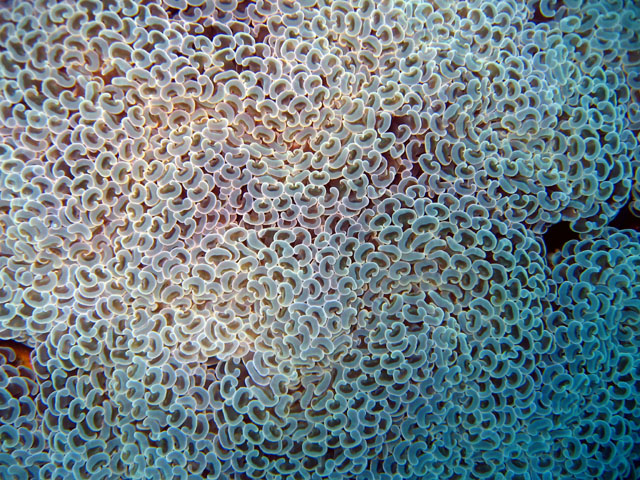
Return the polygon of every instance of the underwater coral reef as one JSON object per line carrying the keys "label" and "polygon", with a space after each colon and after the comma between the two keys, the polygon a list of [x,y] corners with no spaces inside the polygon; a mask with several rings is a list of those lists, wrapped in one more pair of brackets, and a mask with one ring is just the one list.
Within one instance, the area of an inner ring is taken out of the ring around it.
{"label": "underwater coral reef", "polygon": [[[630,0],[18,0],[0,3],[0,480],[82,480],[273,480],[634,479],[640,452],[640,232],[611,223],[624,208],[639,224],[640,200],[640,4]],[[548,248],[546,233],[561,226],[569,233]]]}

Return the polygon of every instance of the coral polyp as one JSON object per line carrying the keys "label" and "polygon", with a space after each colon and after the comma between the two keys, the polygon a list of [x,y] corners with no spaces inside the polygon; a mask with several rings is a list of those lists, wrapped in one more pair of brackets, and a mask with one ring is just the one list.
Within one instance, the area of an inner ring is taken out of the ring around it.
{"label": "coral polyp", "polygon": [[[509,479],[624,479],[638,460],[640,239],[638,232],[609,226],[624,206],[637,214],[640,189],[640,9],[634,1],[352,0],[32,0],[0,5],[0,477],[10,479],[350,480]],[[579,237],[548,253],[543,234],[563,222]]]}

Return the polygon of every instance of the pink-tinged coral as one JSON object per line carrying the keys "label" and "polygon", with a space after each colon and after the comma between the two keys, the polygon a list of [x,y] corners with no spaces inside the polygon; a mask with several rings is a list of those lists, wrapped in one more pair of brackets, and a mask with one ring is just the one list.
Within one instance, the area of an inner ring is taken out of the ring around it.
{"label": "pink-tinged coral", "polygon": [[[624,478],[636,462],[638,369],[637,234],[610,230],[606,225],[640,188],[638,133],[640,122],[640,8],[628,1],[434,1],[32,0],[0,6],[0,338],[29,346],[33,370],[16,364],[15,351],[0,346],[0,477],[53,479],[316,479]],[[542,233],[564,221],[583,239],[547,258]]]}

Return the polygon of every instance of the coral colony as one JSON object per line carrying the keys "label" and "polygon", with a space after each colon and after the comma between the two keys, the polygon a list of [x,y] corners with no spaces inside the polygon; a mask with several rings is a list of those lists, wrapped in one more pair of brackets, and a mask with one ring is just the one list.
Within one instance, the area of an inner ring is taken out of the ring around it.
{"label": "coral colony", "polygon": [[[640,211],[640,4],[629,0],[256,0],[36,0],[3,2],[0,17],[0,478],[10,480],[248,480],[633,479],[640,456],[640,233],[608,225],[622,208]],[[546,248],[544,233],[563,222],[576,236],[556,249]]]}

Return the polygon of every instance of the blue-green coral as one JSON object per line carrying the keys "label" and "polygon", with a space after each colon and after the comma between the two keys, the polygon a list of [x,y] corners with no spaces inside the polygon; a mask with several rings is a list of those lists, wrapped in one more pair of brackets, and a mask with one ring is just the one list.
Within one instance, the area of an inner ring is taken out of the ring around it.
{"label": "blue-green coral", "polygon": [[[558,457],[562,472],[569,476],[591,478],[614,478],[614,472],[622,472],[636,453],[640,438],[638,419],[638,392],[640,388],[640,360],[637,352],[640,339],[640,233],[606,229],[600,237],[568,242],[562,250],[551,257],[553,281],[558,287],[553,310],[545,319],[545,328],[555,339],[553,347],[540,358],[540,368],[546,378],[540,394],[548,409],[547,415],[555,420],[554,430],[565,430],[546,445],[544,455]],[[565,455],[568,447],[573,451],[573,455]],[[579,447],[585,454],[578,454]]]}
{"label": "blue-green coral", "polygon": [[[632,471],[640,438],[638,419],[640,237],[606,226],[627,201],[637,210],[640,169],[640,9],[630,1],[359,0],[245,1],[229,0],[31,0],[0,8],[0,335],[33,347],[33,370],[18,364],[13,350],[0,347],[0,477],[11,479],[408,479],[622,479]],[[582,237],[557,252],[546,252],[541,234],[563,220]]]}

